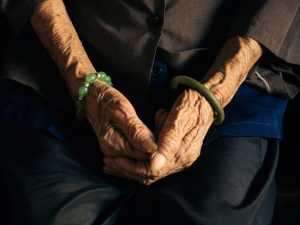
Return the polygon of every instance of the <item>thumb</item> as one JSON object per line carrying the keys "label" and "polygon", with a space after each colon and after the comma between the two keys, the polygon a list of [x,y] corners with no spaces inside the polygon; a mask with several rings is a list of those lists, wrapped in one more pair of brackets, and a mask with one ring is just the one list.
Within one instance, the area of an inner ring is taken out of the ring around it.
{"label": "thumb", "polygon": [[151,159],[150,168],[152,172],[157,172],[162,169],[165,165],[167,160],[165,156],[159,152],[154,152],[151,157]]}
{"label": "thumb", "polygon": [[111,111],[110,117],[111,117],[115,127],[120,130],[123,134],[128,140],[131,145],[137,150],[148,153],[153,153],[157,148],[157,146],[154,134],[151,131],[138,117],[133,107],[128,101],[124,101],[121,105],[123,107],[119,107]]}
{"label": "thumb", "polygon": [[161,132],[158,143],[158,147],[157,151],[152,154],[150,163],[150,167],[152,172],[158,172],[166,165],[167,161],[175,160],[174,159],[175,154],[179,151],[181,145],[181,141],[182,139],[179,132],[178,133],[174,126],[169,126],[172,124],[168,124],[168,121],[167,121]]}

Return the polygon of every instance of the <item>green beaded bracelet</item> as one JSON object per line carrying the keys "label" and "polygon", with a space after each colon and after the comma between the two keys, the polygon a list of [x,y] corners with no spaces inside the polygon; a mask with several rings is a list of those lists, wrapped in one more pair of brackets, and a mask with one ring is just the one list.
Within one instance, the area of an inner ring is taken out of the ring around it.
{"label": "green beaded bracelet", "polygon": [[85,108],[86,104],[85,102],[85,98],[88,94],[89,90],[89,86],[97,80],[95,79],[97,79],[108,84],[108,85],[113,86],[111,79],[111,77],[104,72],[101,71],[96,73],[88,73],[85,79],[85,83],[81,86],[80,87],[78,91],[78,99],[76,103],[76,115],[78,119],[78,120],[82,121],[84,119],[85,115]]}
{"label": "green beaded bracelet", "polygon": [[222,124],[224,120],[225,116],[224,110],[223,109],[218,101],[212,93],[203,85],[199,82],[189,77],[181,75],[180,75],[173,78],[170,83],[170,88],[172,91],[176,91],[179,84],[183,84],[188,86],[196,90],[208,101],[215,112],[216,113],[216,117],[213,124],[217,125]]}

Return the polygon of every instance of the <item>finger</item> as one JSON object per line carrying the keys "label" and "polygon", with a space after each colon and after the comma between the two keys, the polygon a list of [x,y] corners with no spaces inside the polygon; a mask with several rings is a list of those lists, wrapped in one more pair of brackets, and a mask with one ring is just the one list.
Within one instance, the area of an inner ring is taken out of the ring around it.
{"label": "finger", "polygon": [[155,117],[155,124],[157,131],[158,135],[159,134],[167,118],[168,114],[168,112],[164,109],[160,109],[156,112]]}
{"label": "finger", "polygon": [[108,113],[112,119],[113,122],[116,127],[119,128],[133,146],[137,149],[141,151],[151,153],[153,152],[158,148],[155,142],[155,138],[153,134],[147,127],[138,117],[133,107],[127,99],[120,93],[115,93],[106,105],[108,109]]}
{"label": "finger", "polygon": [[168,117],[159,137],[158,143],[158,147],[157,151],[152,154],[150,164],[151,171],[155,173],[161,170],[165,165],[168,159],[169,160],[173,160],[175,154],[179,151],[181,143],[182,138],[181,138],[180,134],[174,126],[173,123],[169,117]]}
{"label": "finger", "polygon": [[135,176],[146,178],[151,178],[155,177],[150,173],[149,163],[145,161],[140,161],[132,160],[127,158],[121,157],[114,158],[110,157],[105,157],[104,160],[103,159],[105,165],[110,165],[108,166],[114,167],[114,169],[122,171],[126,171],[126,172],[131,174]]}
{"label": "finger", "polygon": [[109,126],[106,130],[105,134],[100,138],[100,145],[103,153],[108,156],[125,156],[133,159],[142,160],[149,160],[150,156],[150,154],[148,153],[142,152],[136,149],[132,146],[124,135],[117,129],[112,126]]}
{"label": "finger", "polygon": [[120,172],[120,171],[113,169],[113,168],[106,165],[103,168],[103,172],[107,174],[115,176],[120,178],[132,180],[139,181],[138,177],[131,174],[125,174]]}
{"label": "finger", "polygon": [[102,170],[107,174],[115,176],[121,178],[135,181],[139,183],[139,184],[146,185],[150,185],[157,181],[157,180],[135,176],[131,174],[129,174],[125,171],[118,172],[118,171],[113,170],[107,167],[106,168]]}
{"label": "finger", "polygon": [[199,109],[199,101],[198,96],[191,91],[184,91],[177,99],[170,112],[162,129],[158,142],[158,147],[157,151],[152,154],[151,161],[151,171],[155,172],[159,171],[166,164],[167,160],[171,160],[174,159],[175,155],[180,149],[181,143],[186,134],[192,130],[198,122],[198,114],[196,113]]}
{"label": "finger", "polygon": [[114,162],[114,165],[118,170],[123,171],[127,173],[129,173],[140,178],[154,180],[156,181],[165,177],[169,175],[180,171],[184,169],[180,164],[180,166],[175,164],[174,165],[173,167],[169,167],[166,171],[165,167],[164,170],[157,173],[153,173],[150,169],[150,166],[148,162],[136,161],[124,158],[117,157],[119,158],[113,158]]}
{"label": "finger", "polygon": [[108,164],[110,165],[105,164],[103,168],[103,172],[107,174],[115,176],[121,178],[131,180],[133,180],[141,184],[145,185],[149,185],[155,182],[157,180],[150,178],[148,178],[141,176],[136,175],[124,170],[122,170],[114,164]]}
{"label": "finger", "polygon": [[143,124],[141,120],[140,121],[137,117],[133,117],[129,119],[128,120],[126,126],[122,131],[129,141],[133,147],[140,150],[141,151],[149,153],[155,152],[157,148],[157,144],[155,142],[155,137],[153,133]]}
{"label": "finger", "polygon": [[112,175],[123,179],[132,180],[144,185],[149,185],[157,181],[149,178],[140,177],[135,175],[133,175],[125,171],[118,171],[111,168],[107,166],[104,166],[103,168],[103,172],[109,175]]}

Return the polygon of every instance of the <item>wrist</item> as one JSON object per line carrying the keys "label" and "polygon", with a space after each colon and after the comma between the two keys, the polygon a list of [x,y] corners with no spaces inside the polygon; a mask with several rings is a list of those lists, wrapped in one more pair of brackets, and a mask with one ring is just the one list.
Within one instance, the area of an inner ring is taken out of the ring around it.
{"label": "wrist", "polygon": [[76,109],[77,107],[76,113],[77,117],[80,121],[84,120],[86,114],[87,96],[92,96],[88,99],[92,99],[94,104],[93,105],[95,106],[98,104],[95,104],[98,100],[98,96],[100,93],[104,93],[104,90],[108,88],[108,86],[112,86],[111,77],[101,70],[100,72],[96,72],[90,73],[86,75],[84,81],[79,88],[77,93],[78,97],[76,103]]}
{"label": "wrist", "polygon": [[212,92],[202,84],[199,82],[190,77],[182,75],[178,75],[171,80],[170,84],[170,88],[172,91],[176,91],[179,85],[185,85],[192,89],[193,89],[193,93],[195,94],[194,90],[195,91],[199,92],[195,95],[200,99],[203,99],[203,96],[206,100],[205,103],[209,103],[214,112],[215,119],[213,123],[217,125],[220,124],[224,121],[225,114],[222,106]]}
{"label": "wrist", "polygon": [[95,69],[92,65],[88,66],[84,66],[79,64],[81,63],[74,63],[74,65],[72,65],[67,69],[64,72],[64,77],[72,97],[74,101],[77,101],[78,97],[78,91],[81,85],[82,86],[84,84],[87,74],[92,73],[96,73],[96,71]]}
{"label": "wrist", "polygon": [[230,101],[241,84],[246,78],[247,74],[263,53],[263,49],[261,45],[255,40],[251,38],[247,37],[233,37],[226,42],[218,56],[203,80],[204,86],[210,90],[223,107],[227,105]]}
{"label": "wrist", "polygon": [[214,74],[209,80],[202,84],[207,88],[207,89],[211,91],[211,92],[215,97],[223,108],[225,107],[230,100],[232,95],[234,95],[235,89],[234,87],[238,87],[231,83],[227,83],[224,78],[226,75],[220,72]]}

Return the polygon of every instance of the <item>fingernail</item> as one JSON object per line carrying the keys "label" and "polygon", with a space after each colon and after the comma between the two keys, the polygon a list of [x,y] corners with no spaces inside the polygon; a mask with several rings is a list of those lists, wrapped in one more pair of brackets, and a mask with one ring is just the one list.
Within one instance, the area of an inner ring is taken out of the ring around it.
{"label": "fingernail", "polygon": [[146,148],[147,152],[148,152],[152,153],[156,151],[158,147],[156,143],[152,140],[150,139],[146,139],[144,142],[144,147]]}
{"label": "fingernail", "polygon": [[154,154],[151,161],[151,170],[154,171],[158,171],[165,165],[166,161],[166,160],[165,156],[160,153],[154,153]]}

